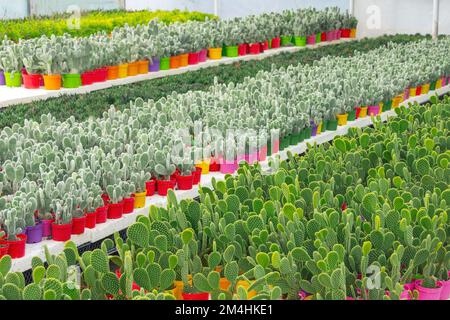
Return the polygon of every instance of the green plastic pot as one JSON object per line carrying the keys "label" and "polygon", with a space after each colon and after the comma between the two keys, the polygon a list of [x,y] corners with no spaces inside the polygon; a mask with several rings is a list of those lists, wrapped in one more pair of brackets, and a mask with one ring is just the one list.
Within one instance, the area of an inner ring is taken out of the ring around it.
{"label": "green plastic pot", "polygon": [[271,156],[272,154],[272,149],[270,140],[268,140],[267,145],[267,156]]}
{"label": "green plastic pot", "polygon": [[305,140],[311,138],[312,134],[312,127],[308,127],[304,129],[304,138]]}
{"label": "green plastic pot", "polygon": [[294,37],[294,45],[299,47],[303,47],[306,46],[307,39],[306,36],[296,37],[298,36]]}
{"label": "green plastic pot", "polygon": [[382,111],[385,112],[383,111],[388,111],[392,109],[392,100],[388,100],[390,101],[383,102],[383,107]]}
{"label": "green plastic pot", "polygon": [[430,91],[435,91],[436,89],[436,81],[432,82],[430,84]]}
{"label": "green plastic pot", "polygon": [[322,123],[322,128],[321,132],[324,132],[328,130],[328,120],[323,120]]}
{"label": "green plastic pot", "polygon": [[321,33],[318,33],[316,36],[316,44],[321,43]]}
{"label": "green plastic pot", "polygon": [[348,112],[348,117],[347,121],[355,121],[356,119],[356,109],[351,110],[353,111]]}
{"label": "green plastic pot", "polygon": [[77,88],[81,86],[81,75],[79,74],[63,74],[62,77],[63,87],[66,88]]}
{"label": "green plastic pot", "polygon": [[338,126],[338,121],[336,120],[328,120],[327,129],[327,130],[332,131],[336,131]]}
{"label": "green plastic pot", "polygon": [[227,46],[225,49],[225,56],[228,57],[238,57],[238,46]]}
{"label": "green plastic pot", "polygon": [[283,137],[280,142],[280,148],[279,146],[280,151],[281,151],[287,148],[288,146],[289,148],[290,142],[290,135],[286,135],[288,136]]}
{"label": "green plastic pot", "polygon": [[303,130],[301,130],[299,134],[299,140],[298,142],[300,143],[304,141],[305,139],[305,131]]}
{"label": "green plastic pot", "polygon": [[22,74],[19,72],[15,72],[11,73],[9,72],[5,72],[4,75],[7,88],[8,87],[21,87],[22,83]]}
{"label": "green plastic pot", "polygon": [[170,68],[170,57],[165,57],[160,59],[160,70],[169,70]]}
{"label": "green plastic pot", "polygon": [[292,42],[292,37],[290,36],[281,36],[281,46],[287,46],[291,44]]}

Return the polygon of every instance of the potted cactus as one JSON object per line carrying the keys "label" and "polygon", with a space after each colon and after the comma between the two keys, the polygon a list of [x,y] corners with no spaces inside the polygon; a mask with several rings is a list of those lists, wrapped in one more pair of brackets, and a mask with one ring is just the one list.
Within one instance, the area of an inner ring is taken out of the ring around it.
{"label": "potted cactus", "polygon": [[45,37],[40,38],[41,44],[36,50],[36,54],[39,59],[39,63],[44,66],[44,86],[46,90],[60,90],[62,83],[62,77],[61,75],[63,67],[63,59],[64,55],[62,51],[63,38],[53,37],[49,39]]}
{"label": "potted cactus", "polygon": [[72,197],[68,196],[64,201],[62,206],[60,201],[55,201],[55,220],[52,225],[52,237],[54,241],[60,241],[65,242],[71,238],[72,228],[72,214],[74,207],[75,202]]}
{"label": "potted cactus", "polygon": [[[86,216],[86,223],[85,227],[89,229],[94,229],[97,223],[97,209],[103,206],[104,205],[103,200],[101,197],[100,193],[96,193],[91,192],[90,191],[87,199]],[[105,222],[106,220],[106,209],[104,213],[104,218],[100,216],[100,221],[104,220]]]}
{"label": "potted cactus", "polygon": [[1,53],[2,55],[0,59],[0,69],[3,70],[6,86],[11,87],[20,87],[22,84],[22,75],[21,71],[22,67],[22,62],[20,52],[20,46],[17,44],[11,43],[4,48]]}
{"label": "potted cactus", "polygon": [[22,258],[25,254],[25,245],[27,237],[24,233],[24,229],[25,223],[24,218],[21,214],[21,210],[14,206],[12,206],[3,210],[0,214],[6,233],[6,235],[3,240],[0,241],[3,245],[8,247],[8,254],[13,258]]}
{"label": "potted cactus", "polygon": [[174,164],[172,164],[169,153],[165,155],[163,151],[159,150],[155,154],[155,173],[158,175],[159,179],[157,179],[157,191],[159,195],[163,196],[167,196],[167,189],[175,189],[175,182],[170,179],[171,175],[175,172],[176,168]]}
{"label": "potted cactus", "polygon": [[36,46],[30,43],[27,43],[20,47],[21,58],[26,71],[22,76],[23,78],[24,87],[28,89],[38,89],[40,86],[43,79],[41,74],[43,70],[43,66],[40,63],[39,59],[36,54]]}
{"label": "potted cactus", "polygon": [[189,156],[184,158],[180,157],[179,158],[175,158],[174,160],[179,171],[179,173],[176,177],[177,187],[180,190],[188,190],[192,189],[194,180],[193,173],[195,169],[194,165],[193,165],[191,160]]}
{"label": "potted cactus", "polygon": [[139,172],[135,172],[131,174],[131,180],[133,184],[135,189],[134,198],[134,207],[137,208],[141,208],[145,207],[146,198],[147,194],[146,182],[150,179],[150,174],[145,172],[143,170]]}
{"label": "potted cactus", "polygon": [[[124,203],[123,198],[124,192],[121,187],[125,185],[123,184],[119,185],[108,185],[106,189],[110,200],[110,202],[108,205],[107,218],[110,219],[117,219],[121,218],[124,212]],[[128,188],[128,185],[125,186]]]}

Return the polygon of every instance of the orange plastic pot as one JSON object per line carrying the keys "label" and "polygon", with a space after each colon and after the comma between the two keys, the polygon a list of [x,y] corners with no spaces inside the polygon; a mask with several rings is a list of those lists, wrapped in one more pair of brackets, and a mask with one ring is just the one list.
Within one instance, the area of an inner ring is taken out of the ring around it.
{"label": "orange plastic pot", "polygon": [[117,66],[108,66],[107,69],[107,80],[113,80],[118,79],[119,75],[119,67]]}
{"label": "orange plastic pot", "polygon": [[356,38],[357,30],[356,28],[352,29],[351,28],[350,37],[351,38]]}
{"label": "orange plastic pot", "polygon": [[189,54],[187,53],[185,54],[181,54],[180,57],[180,67],[184,67],[188,66],[189,62]]}
{"label": "orange plastic pot", "polygon": [[128,64],[122,64],[118,66],[118,78],[126,78],[128,75]]}
{"label": "orange plastic pot", "polygon": [[367,106],[363,106],[365,107],[360,107],[360,110],[358,118],[363,118],[367,116],[368,108]]}
{"label": "orange plastic pot", "polygon": [[220,287],[220,289],[227,291],[231,284],[231,282],[226,278],[220,278],[220,283],[219,281]]}
{"label": "orange plastic pot", "polygon": [[222,58],[222,48],[209,48],[208,51],[208,55],[210,59],[214,60],[218,60]]}
{"label": "orange plastic pot", "polygon": [[[250,286],[250,283],[248,281],[244,280],[239,280],[236,285],[236,288],[240,287],[240,286],[247,290]],[[251,290],[253,291],[247,292],[247,298],[250,299],[257,295],[255,290]]]}
{"label": "orange plastic pot", "polygon": [[139,71],[138,62],[133,62],[128,64],[128,76],[134,76],[138,75]]}
{"label": "orange plastic pot", "polygon": [[61,75],[44,75],[44,86],[46,90],[60,90],[62,85],[62,79]]}
{"label": "orange plastic pot", "polygon": [[147,60],[142,60],[137,62],[138,66],[138,74],[147,74],[149,71],[149,61]]}
{"label": "orange plastic pot", "polygon": [[401,95],[397,96],[393,98],[392,107],[395,108],[399,107],[400,103],[403,101],[403,97],[404,96]]}
{"label": "orange plastic pot", "polygon": [[181,61],[180,56],[171,56],[170,59],[170,68],[172,69],[176,69],[180,67],[180,63]]}

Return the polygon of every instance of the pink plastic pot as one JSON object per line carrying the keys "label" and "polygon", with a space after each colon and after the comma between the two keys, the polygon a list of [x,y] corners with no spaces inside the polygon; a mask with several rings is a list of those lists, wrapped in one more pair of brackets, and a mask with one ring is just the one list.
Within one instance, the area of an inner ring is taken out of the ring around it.
{"label": "pink plastic pot", "polygon": [[440,300],[440,297],[443,285],[441,281],[438,281],[437,284],[438,288],[426,288],[421,286],[422,282],[422,280],[417,280],[415,284],[415,286],[419,293],[419,297],[418,300]]}
{"label": "pink plastic pot", "polygon": [[279,147],[280,143],[279,139],[278,139],[274,141],[272,145],[272,154],[278,153],[279,151]]}
{"label": "pink plastic pot", "polygon": [[441,293],[440,296],[440,300],[448,300],[450,297],[450,280],[445,280],[447,281],[441,281],[442,285]]}
{"label": "pink plastic pot", "polygon": [[371,116],[373,115],[374,116],[378,115],[380,112],[380,107],[379,105],[377,106],[368,106],[368,115]]}
{"label": "pink plastic pot", "polygon": [[267,157],[267,145],[265,145],[261,147],[260,148],[258,152],[258,161],[265,161]]}
{"label": "pink plastic pot", "polygon": [[226,163],[222,163],[220,166],[220,172],[223,174],[231,174],[235,172],[238,168],[238,164],[236,163],[230,163],[232,164]]}
{"label": "pink plastic pot", "polygon": [[124,198],[123,201],[123,214],[129,214],[133,212],[134,210],[135,199],[134,197],[130,197],[128,198]]}
{"label": "pink plastic pot", "polygon": [[254,153],[247,154],[245,155],[245,159],[247,163],[252,164],[257,161],[258,161],[258,152],[252,152]]}
{"label": "pink plastic pot", "polygon": [[326,41],[333,41],[334,39],[334,35],[332,31],[328,31],[327,33],[326,31]]}
{"label": "pink plastic pot", "polygon": [[312,36],[308,36],[307,39],[307,44],[310,45],[315,45],[316,43],[316,35],[310,35]]}
{"label": "pink plastic pot", "polygon": [[204,49],[199,52],[198,57],[199,62],[205,62],[207,60],[207,56],[208,52],[207,49]]}
{"label": "pink plastic pot", "polygon": [[410,88],[406,88],[404,92],[403,99],[404,100],[408,100],[410,96]]}
{"label": "pink plastic pot", "polygon": [[55,220],[53,219],[49,219],[51,220],[42,220],[42,236],[43,238],[47,238],[51,236],[52,234],[52,225]]}

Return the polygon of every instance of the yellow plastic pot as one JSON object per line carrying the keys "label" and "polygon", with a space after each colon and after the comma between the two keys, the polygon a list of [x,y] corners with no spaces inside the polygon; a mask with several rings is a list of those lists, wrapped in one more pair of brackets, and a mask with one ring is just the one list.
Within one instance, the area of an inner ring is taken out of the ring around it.
{"label": "yellow plastic pot", "polygon": [[348,113],[344,114],[340,114],[336,116],[338,121],[338,125],[341,126],[346,125],[347,123],[348,117]]}
{"label": "yellow plastic pot", "polygon": [[430,85],[429,83],[427,84],[422,85],[422,89],[421,93],[424,94],[428,94],[430,90]]}
{"label": "yellow plastic pot", "polygon": [[122,64],[118,66],[118,78],[126,78],[128,75],[128,64],[126,63],[124,64]]}
{"label": "yellow plastic pot", "polygon": [[356,28],[352,29],[351,28],[350,38],[356,38],[357,30]]}
{"label": "yellow plastic pot", "polygon": [[[252,284],[248,281],[244,280],[239,280],[236,285],[236,288],[240,287],[240,286],[247,290],[250,286]],[[250,299],[257,295],[255,290],[251,290],[253,291],[247,292],[247,298]]]}
{"label": "yellow plastic pot", "polygon": [[317,129],[317,133],[315,134],[319,135],[321,133],[322,127],[322,122],[318,125]]}
{"label": "yellow plastic pot", "polygon": [[359,114],[359,118],[363,118],[367,116],[368,108],[366,105],[365,107],[361,107],[360,113]]}
{"label": "yellow plastic pot", "polygon": [[62,76],[60,75],[45,75],[43,76],[44,80],[44,86],[46,90],[60,90],[62,85]]}
{"label": "yellow plastic pot", "polygon": [[409,96],[411,97],[415,97],[416,95],[417,89],[415,86],[414,88],[410,88],[410,94]]}
{"label": "yellow plastic pot", "polygon": [[231,284],[231,283],[228,279],[224,278],[220,278],[220,283],[219,281],[220,286],[220,290],[221,289],[225,291],[227,291]]}
{"label": "yellow plastic pot", "polygon": [[442,88],[442,78],[440,78],[440,79],[436,81],[436,89],[438,89]]}
{"label": "yellow plastic pot", "polygon": [[136,192],[134,196],[135,198],[135,208],[141,208],[145,207],[146,199],[146,190],[145,192],[137,193]]}
{"label": "yellow plastic pot", "polygon": [[201,162],[196,164],[196,166],[201,168],[202,170],[202,174],[205,175],[203,174],[208,174],[209,172],[209,170],[210,160],[204,160]]}
{"label": "yellow plastic pot", "polygon": [[208,50],[208,54],[209,58],[213,60],[217,60],[222,58],[222,48],[209,48]]}
{"label": "yellow plastic pot", "polygon": [[149,61],[147,60],[142,60],[137,62],[138,66],[138,73],[141,74],[147,74],[149,71]]}
{"label": "yellow plastic pot", "polygon": [[189,54],[181,54],[180,57],[180,67],[183,67],[188,66],[188,62]]}
{"label": "yellow plastic pot", "polygon": [[138,75],[138,70],[139,70],[138,66],[138,62],[133,62],[128,64],[128,76],[134,76]]}
{"label": "yellow plastic pot", "polygon": [[400,103],[403,101],[403,97],[404,96],[401,95],[397,96],[393,98],[392,107],[395,108],[399,107]]}

